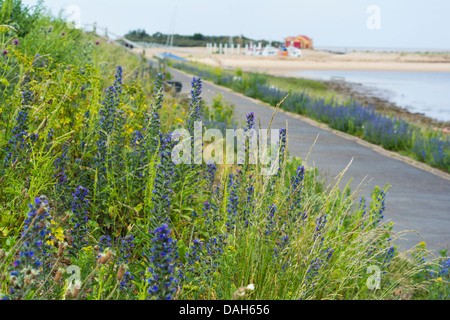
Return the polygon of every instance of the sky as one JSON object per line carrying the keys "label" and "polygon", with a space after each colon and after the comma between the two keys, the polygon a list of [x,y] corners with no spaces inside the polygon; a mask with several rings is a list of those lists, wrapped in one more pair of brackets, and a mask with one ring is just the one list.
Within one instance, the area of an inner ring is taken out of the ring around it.
{"label": "sky", "polygon": [[[313,39],[316,47],[388,48],[417,49],[441,49],[450,50],[450,1],[445,0],[289,0],[44,0],[44,4],[55,16],[65,8],[79,8],[79,20],[82,25],[96,23],[119,35],[125,35],[129,30],[143,29],[150,34],[157,32],[190,35],[201,33],[205,35],[230,35],[237,36],[241,34],[253,39],[263,39],[273,41],[282,41],[286,36],[306,35]],[[24,4],[33,5],[37,1],[29,0],[22,0]]]}

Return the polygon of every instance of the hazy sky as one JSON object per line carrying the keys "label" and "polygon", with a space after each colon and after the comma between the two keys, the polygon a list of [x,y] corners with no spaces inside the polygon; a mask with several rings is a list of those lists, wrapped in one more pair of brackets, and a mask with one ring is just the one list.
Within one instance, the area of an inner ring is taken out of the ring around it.
{"label": "hazy sky", "polygon": [[[62,0],[44,0],[45,5],[56,15],[61,9],[74,5],[79,7],[81,24],[89,24],[95,22],[118,34],[124,34],[133,29],[144,29],[151,34],[159,31],[165,33],[172,31],[179,34],[190,35],[197,33],[208,35],[244,35],[251,38],[273,40],[283,40],[286,36],[304,34],[313,38],[316,46],[404,48],[450,49],[450,1],[445,0],[279,0]],[[380,29],[370,30],[367,26],[367,20],[372,16],[366,10],[373,4],[380,9]],[[23,0],[27,4],[33,4],[37,1]]]}

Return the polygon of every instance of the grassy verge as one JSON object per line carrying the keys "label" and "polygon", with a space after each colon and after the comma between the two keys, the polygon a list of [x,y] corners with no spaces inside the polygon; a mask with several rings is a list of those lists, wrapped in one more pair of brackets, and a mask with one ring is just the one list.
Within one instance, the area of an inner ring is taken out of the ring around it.
{"label": "grassy verge", "polygon": [[[101,39],[78,31],[57,29],[64,22],[51,18],[44,17],[29,25],[30,31],[22,38],[7,26],[2,32],[1,45],[7,52],[0,60],[3,90],[10,94],[2,96],[0,153],[0,299],[63,299],[67,300],[154,299],[364,299],[449,298],[448,257],[426,261],[426,245],[422,243],[408,252],[399,253],[393,243],[392,225],[382,222],[388,187],[375,188],[371,199],[358,198],[358,190],[341,192],[339,186],[341,174],[330,187],[318,183],[316,170],[305,168],[301,159],[289,159],[286,144],[286,130],[280,130],[280,143],[271,150],[272,157],[279,151],[278,168],[273,175],[262,175],[263,165],[250,165],[247,160],[241,165],[175,164],[171,157],[175,144],[170,133],[182,127],[192,133],[194,121],[203,120],[211,127],[228,127],[232,107],[217,99],[209,108],[201,100],[201,80],[195,78],[190,101],[179,101],[163,91],[163,74],[157,75],[135,56],[112,44],[101,43]],[[39,40],[39,56],[20,47],[33,32]],[[86,48],[76,61],[70,53],[72,48]],[[254,114],[248,114],[246,130],[254,129]],[[68,57],[59,48],[67,45]],[[42,25],[53,28],[54,32],[46,32]]]}

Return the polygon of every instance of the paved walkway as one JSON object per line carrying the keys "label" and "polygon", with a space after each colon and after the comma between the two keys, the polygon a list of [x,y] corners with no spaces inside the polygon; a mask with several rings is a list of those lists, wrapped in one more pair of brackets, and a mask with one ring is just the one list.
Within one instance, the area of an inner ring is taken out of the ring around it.
{"label": "paved walkway", "polygon": [[[339,174],[353,158],[353,162],[342,181],[343,187],[352,178],[350,186],[353,191],[366,176],[370,181],[363,191],[367,198],[375,186],[383,187],[387,183],[391,185],[386,201],[385,219],[394,222],[394,231],[415,230],[421,234],[413,233],[407,233],[402,236],[403,240],[396,242],[401,250],[409,249],[424,240],[427,244],[428,248],[436,252],[447,247],[450,242],[450,184],[449,175],[444,174],[440,176],[429,172],[389,156],[389,152],[376,152],[378,148],[352,137],[339,133],[334,133],[330,130],[308,119],[303,119],[299,116],[290,114],[281,111],[276,115],[271,128],[285,128],[288,120],[289,154],[303,158],[304,160],[319,133],[319,137],[308,159],[307,165],[317,167],[322,177],[329,180]],[[261,122],[261,128],[267,128],[273,113],[273,108],[225,88],[213,84],[207,81],[203,81],[203,96],[206,102],[210,102],[220,92],[226,100],[235,105],[238,119],[245,119],[244,115],[254,111],[257,124],[259,118]],[[183,83],[183,92],[190,93],[192,77],[178,70],[170,69],[174,79]]]}

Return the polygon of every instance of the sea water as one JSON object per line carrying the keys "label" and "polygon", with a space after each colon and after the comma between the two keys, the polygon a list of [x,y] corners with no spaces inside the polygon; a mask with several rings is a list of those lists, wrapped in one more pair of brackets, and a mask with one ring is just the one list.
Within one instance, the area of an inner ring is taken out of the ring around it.
{"label": "sea water", "polygon": [[374,95],[386,99],[400,107],[402,107],[413,113],[421,113],[431,118],[441,121],[450,121],[450,72],[414,72],[392,71],[351,71],[315,70],[303,70],[305,71],[295,72],[294,76],[313,79],[326,80],[340,79],[352,83],[359,83],[367,90],[363,90],[369,95]]}

